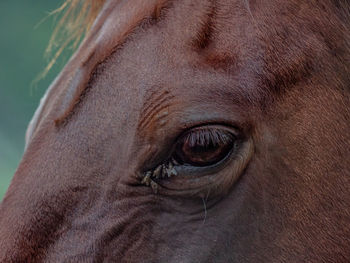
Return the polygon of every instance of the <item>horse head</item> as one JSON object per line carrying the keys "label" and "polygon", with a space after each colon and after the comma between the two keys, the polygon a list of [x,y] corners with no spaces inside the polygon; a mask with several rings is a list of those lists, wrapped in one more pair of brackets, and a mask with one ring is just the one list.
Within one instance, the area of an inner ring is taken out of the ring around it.
{"label": "horse head", "polygon": [[272,0],[268,1],[222,0],[142,0],[114,1],[108,0],[103,6],[82,44],[47,91],[28,128],[26,151],[0,207],[0,262],[96,262],[105,261],[128,262],[350,262],[350,234],[350,89],[350,4],[344,0]]}

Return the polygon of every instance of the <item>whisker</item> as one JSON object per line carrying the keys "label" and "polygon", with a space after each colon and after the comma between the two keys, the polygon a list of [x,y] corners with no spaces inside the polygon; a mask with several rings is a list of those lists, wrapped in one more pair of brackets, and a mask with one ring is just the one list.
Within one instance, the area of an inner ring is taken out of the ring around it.
{"label": "whisker", "polygon": [[204,198],[202,197],[203,204],[204,208],[204,218],[202,224],[203,226],[205,224],[207,216],[207,211],[206,202]]}

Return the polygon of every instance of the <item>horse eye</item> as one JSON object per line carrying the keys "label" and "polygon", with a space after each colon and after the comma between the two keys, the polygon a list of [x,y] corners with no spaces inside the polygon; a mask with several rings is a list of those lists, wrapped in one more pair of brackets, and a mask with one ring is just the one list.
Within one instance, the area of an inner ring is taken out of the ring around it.
{"label": "horse eye", "polygon": [[179,164],[188,165],[199,167],[203,167],[212,165],[217,163],[224,159],[230,154],[235,144],[236,138],[232,133],[226,130],[215,127],[200,127],[192,130],[185,134],[180,138],[176,144],[174,153],[173,157]]}

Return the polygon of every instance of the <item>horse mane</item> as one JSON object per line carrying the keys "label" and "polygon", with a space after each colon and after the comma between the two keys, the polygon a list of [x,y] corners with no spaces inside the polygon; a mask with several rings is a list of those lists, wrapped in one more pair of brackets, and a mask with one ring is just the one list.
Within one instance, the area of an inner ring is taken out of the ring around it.
{"label": "horse mane", "polygon": [[60,17],[51,37],[48,45],[45,51],[45,57],[51,57],[48,64],[39,77],[40,78],[44,77],[48,73],[55,63],[57,59],[67,47],[71,45],[72,50],[76,48],[82,39],[88,32],[94,22],[106,0],[66,0],[62,5],[50,13],[49,15],[59,15]]}

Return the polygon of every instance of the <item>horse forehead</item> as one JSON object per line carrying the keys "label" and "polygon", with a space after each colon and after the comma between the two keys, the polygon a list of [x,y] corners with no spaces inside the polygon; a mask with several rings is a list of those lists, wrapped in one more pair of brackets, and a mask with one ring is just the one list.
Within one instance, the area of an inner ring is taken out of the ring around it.
{"label": "horse forehead", "polygon": [[[111,1],[107,2],[102,10],[88,36],[83,42],[77,51],[65,67],[46,92],[39,105],[28,127],[26,135],[26,145],[29,142],[41,120],[48,116],[54,112],[53,118],[59,122],[65,119],[72,110],[83,91],[87,86],[96,67],[110,56],[117,46],[121,44],[130,33],[145,17],[155,15],[155,13],[167,0],[154,0],[145,2],[141,0],[134,0],[132,1]],[[174,32],[179,37],[185,33]],[[203,1],[202,8],[206,6]]]}

